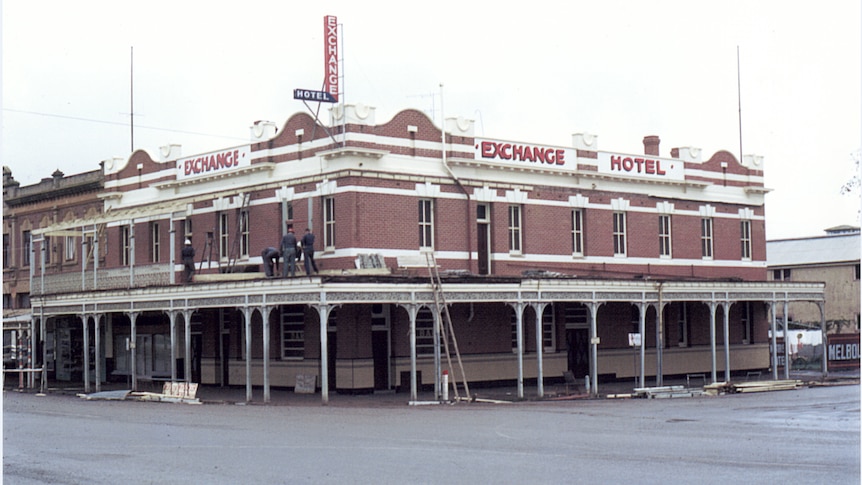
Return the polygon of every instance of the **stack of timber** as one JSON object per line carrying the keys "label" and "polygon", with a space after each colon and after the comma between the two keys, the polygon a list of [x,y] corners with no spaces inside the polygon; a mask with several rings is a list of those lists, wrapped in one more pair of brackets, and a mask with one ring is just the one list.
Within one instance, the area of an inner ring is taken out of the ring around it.
{"label": "stack of timber", "polygon": [[735,383],[731,385],[732,392],[739,393],[761,392],[787,390],[794,390],[800,388],[804,383],[800,380],[776,380],[774,381],[755,381],[739,383]]}
{"label": "stack of timber", "polygon": [[634,397],[647,398],[651,399],[668,398],[695,397],[703,395],[704,393],[702,389],[687,388],[683,386],[658,386],[660,387],[636,388],[634,390]]}
{"label": "stack of timber", "polygon": [[176,382],[164,382],[163,393],[145,392],[140,392],[128,390],[110,391],[106,391],[87,394],[78,394],[78,397],[88,400],[130,400],[196,404],[201,404],[201,402],[196,396],[198,385],[197,383]]}

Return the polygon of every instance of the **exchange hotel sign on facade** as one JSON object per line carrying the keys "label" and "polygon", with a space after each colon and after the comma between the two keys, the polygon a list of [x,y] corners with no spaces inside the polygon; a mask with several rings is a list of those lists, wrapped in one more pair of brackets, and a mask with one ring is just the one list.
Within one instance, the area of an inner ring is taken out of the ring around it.
{"label": "exchange hotel sign on facade", "polygon": [[250,149],[248,145],[215,152],[198,155],[193,157],[178,159],[176,165],[177,180],[181,180],[200,176],[220,174],[232,170],[250,165]]}
{"label": "exchange hotel sign on facade", "polygon": [[[551,168],[567,171],[575,171],[577,167],[577,155],[576,150],[569,148],[535,145],[506,141],[483,139],[477,139],[474,148],[475,159],[528,168]],[[598,152],[597,167],[599,174],[679,181],[684,180],[684,164],[681,160],[661,158],[647,155],[632,155],[603,152]]]}

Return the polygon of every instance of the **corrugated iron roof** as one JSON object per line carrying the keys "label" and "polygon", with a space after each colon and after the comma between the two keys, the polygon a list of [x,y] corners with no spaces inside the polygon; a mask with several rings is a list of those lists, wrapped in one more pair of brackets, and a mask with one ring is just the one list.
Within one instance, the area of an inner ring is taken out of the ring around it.
{"label": "corrugated iron roof", "polygon": [[838,234],[804,238],[767,241],[767,267],[781,267],[820,264],[848,263],[854,261],[858,263],[862,252],[860,232],[846,234]]}

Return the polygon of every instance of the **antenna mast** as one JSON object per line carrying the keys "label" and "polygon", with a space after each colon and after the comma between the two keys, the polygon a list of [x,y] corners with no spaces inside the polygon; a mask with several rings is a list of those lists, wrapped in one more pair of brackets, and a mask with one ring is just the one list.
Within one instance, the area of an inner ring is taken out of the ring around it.
{"label": "antenna mast", "polygon": [[738,112],[739,120],[738,118],[739,130],[739,161],[741,165],[743,163],[742,132],[742,125],[741,102],[741,82],[740,65],[739,46],[737,46],[737,57],[738,91]]}
{"label": "antenna mast", "polygon": [[134,95],[133,82],[134,78],[133,61],[133,46],[131,46],[130,57],[130,128],[131,132],[130,134],[131,152],[134,152]]}

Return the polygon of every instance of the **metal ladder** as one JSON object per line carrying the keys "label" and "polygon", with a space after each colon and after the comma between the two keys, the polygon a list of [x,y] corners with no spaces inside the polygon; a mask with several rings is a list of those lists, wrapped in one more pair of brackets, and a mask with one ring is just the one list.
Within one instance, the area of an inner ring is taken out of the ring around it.
{"label": "metal ladder", "polygon": [[[442,313],[446,324],[440,326],[441,334],[444,344],[444,348],[448,367],[451,373],[453,370],[450,348],[450,338],[457,361],[466,396],[466,400],[471,400],[469,388],[456,338],[455,339],[454,329],[442,289],[442,284],[435,256],[432,252],[427,252],[426,257],[436,308],[438,316]],[[453,372],[451,381],[453,388],[456,400],[461,400],[458,388],[458,382]]]}

